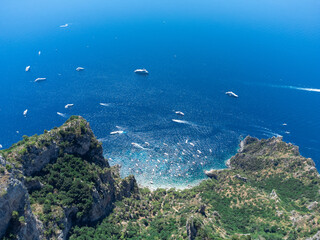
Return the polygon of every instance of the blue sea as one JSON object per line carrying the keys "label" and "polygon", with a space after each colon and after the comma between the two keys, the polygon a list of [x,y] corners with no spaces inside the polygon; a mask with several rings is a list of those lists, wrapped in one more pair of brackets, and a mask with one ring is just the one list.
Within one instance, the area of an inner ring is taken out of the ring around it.
{"label": "blue sea", "polygon": [[[82,1],[2,0],[0,10],[0,142],[4,149],[18,141],[25,135],[41,134],[44,130],[59,126],[71,115],[80,115],[87,119],[98,139],[103,143],[104,153],[111,165],[120,164],[122,177],[133,173],[142,186],[184,188],[206,178],[204,170],[225,168],[225,161],[237,152],[239,142],[247,135],[263,138],[282,136],[285,141],[298,145],[303,156],[312,158],[320,169],[320,2],[316,0],[282,0],[245,0],[241,1],[203,0],[150,1],[144,0],[124,0],[112,1],[100,0]],[[136,68],[146,68],[149,72],[148,77],[133,73]],[[240,98],[233,98],[225,95],[225,91],[234,91]],[[37,77],[47,79],[41,82],[33,82]],[[123,133],[111,135],[112,131],[123,131]],[[76,67],[84,67],[84,71],[76,71]],[[177,115],[175,111],[182,111],[184,116]],[[65,104],[75,104],[70,108],[65,108]],[[29,72],[25,71],[26,66],[31,66]],[[27,117],[22,115],[28,109]]]}

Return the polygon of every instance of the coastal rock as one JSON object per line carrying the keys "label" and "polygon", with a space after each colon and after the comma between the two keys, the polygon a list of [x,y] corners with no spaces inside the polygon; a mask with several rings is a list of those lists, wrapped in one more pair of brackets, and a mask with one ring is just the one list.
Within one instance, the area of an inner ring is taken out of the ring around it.
{"label": "coastal rock", "polygon": [[218,180],[219,176],[219,173],[223,170],[221,170],[211,169],[213,170],[205,171],[204,172],[208,177]]}
{"label": "coastal rock", "polygon": [[89,159],[100,166],[105,167],[109,167],[108,162],[104,159],[102,147],[95,137],[88,123],[81,117],[77,117],[69,121],[59,128],[47,132],[40,136],[27,138],[26,144],[16,147],[15,152],[8,156],[18,159],[16,160],[22,164],[21,169],[25,176],[32,176],[40,171],[48,164],[56,161],[61,151],[65,153]]}
{"label": "coastal rock", "polygon": [[[259,139],[248,136],[241,142],[239,152],[234,156],[230,159],[230,163],[231,169],[236,169],[244,171],[248,171],[253,172],[260,171],[267,168],[271,170],[284,169],[297,169],[296,174],[302,173],[301,166],[304,166],[307,170],[315,166],[313,161],[311,159],[303,158],[299,153],[298,147],[295,146],[289,143],[282,142],[282,137],[273,137],[269,139]],[[311,174],[317,174],[316,171]]]}
{"label": "coastal rock", "polygon": [[[55,163],[59,157],[68,154],[86,161],[94,166],[99,166],[99,173],[97,173],[94,186],[91,193],[93,201],[89,211],[80,218],[76,215],[80,210],[76,207],[68,207],[60,209],[63,218],[58,222],[51,223],[52,228],[55,229],[53,237],[62,240],[67,239],[68,233],[72,226],[79,224],[94,223],[106,216],[111,212],[114,206],[114,202],[123,198],[128,197],[139,192],[135,178],[132,175],[124,179],[120,179],[119,168],[115,167],[111,170],[107,160],[103,156],[102,146],[95,137],[88,123],[82,117],[72,117],[63,125],[39,136],[27,137],[21,142],[10,148],[9,151],[2,153],[10,159],[8,163],[2,155],[0,161],[2,166],[10,165],[13,169],[9,172],[5,170],[0,179],[0,237],[3,237],[6,232],[13,232],[17,237],[17,239],[25,239],[29,240],[43,239],[43,234],[46,229],[47,222],[45,225],[35,216],[30,207],[28,190],[30,192],[42,189],[43,185],[38,179],[33,177],[38,174],[50,163]],[[12,224],[12,212],[18,211],[19,217],[23,215],[25,223],[19,223]],[[65,227],[59,228],[60,224]]]}

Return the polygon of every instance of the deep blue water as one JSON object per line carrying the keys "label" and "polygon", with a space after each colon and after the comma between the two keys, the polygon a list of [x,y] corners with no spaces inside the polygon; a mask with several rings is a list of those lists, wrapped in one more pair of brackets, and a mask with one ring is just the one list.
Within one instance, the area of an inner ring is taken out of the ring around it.
{"label": "deep blue water", "polygon": [[[147,184],[153,181],[155,186],[184,186],[204,178],[203,169],[223,168],[226,160],[236,152],[240,139],[249,134],[261,138],[282,135],[285,141],[299,145],[302,155],[313,158],[319,170],[320,159],[320,2],[315,0],[299,1],[243,0],[164,1],[131,0],[107,1],[103,0],[81,1],[2,0],[0,10],[0,142],[5,149],[25,135],[39,134],[46,130],[60,125],[67,119],[56,114],[60,112],[68,117],[75,114],[83,116],[89,121],[94,132],[103,143],[106,157],[110,159],[111,164],[122,164],[122,176],[133,173],[140,183]],[[134,75],[134,69],[146,67],[150,73],[147,77]],[[238,99],[228,97],[224,93],[231,90],[238,94]],[[122,135],[110,135],[111,131],[124,130]],[[35,83],[37,77],[46,77],[47,81]],[[74,70],[79,66],[86,68],[82,73]],[[175,115],[175,111],[185,112],[185,117]],[[75,107],[68,109],[63,107],[72,102]],[[141,145],[143,149],[132,146],[133,142]],[[23,71],[27,65],[31,66],[30,72]],[[172,122],[172,119],[187,121],[183,123]],[[22,116],[24,109],[28,109],[27,117]],[[66,23],[70,25],[66,28],[58,27]],[[107,107],[98,103],[108,103]]]}

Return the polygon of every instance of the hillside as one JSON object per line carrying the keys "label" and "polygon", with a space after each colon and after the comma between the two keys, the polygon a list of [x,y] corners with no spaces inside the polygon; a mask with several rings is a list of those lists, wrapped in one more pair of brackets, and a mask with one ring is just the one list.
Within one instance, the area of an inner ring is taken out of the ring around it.
{"label": "hillside", "polygon": [[248,136],[242,143],[239,152],[229,160],[227,169],[206,171],[208,178],[195,187],[183,190],[167,189],[159,189],[153,192],[146,188],[138,188],[133,175],[121,180],[118,167],[110,167],[107,160],[103,158],[101,145],[94,136],[88,123],[82,117],[72,117],[62,126],[38,136],[26,137],[20,142],[1,152],[0,184],[0,237],[7,239],[154,239],[320,239],[319,176],[312,160],[301,156],[297,146],[283,142],[281,138],[275,138],[259,140]]}

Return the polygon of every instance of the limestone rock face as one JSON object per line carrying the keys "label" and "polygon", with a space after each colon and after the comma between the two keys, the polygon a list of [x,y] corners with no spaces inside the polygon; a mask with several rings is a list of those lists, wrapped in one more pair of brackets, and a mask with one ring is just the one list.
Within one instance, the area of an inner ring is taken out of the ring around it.
{"label": "limestone rock face", "polygon": [[194,221],[193,217],[190,217],[187,221],[186,226],[188,238],[188,240],[194,240],[196,238],[197,234],[197,228],[194,222]]}
{"label": "limestone rock face", "polygon": [[108,162],[104,160],[102,147],[95,137],[88,123],[81,116],[76,119],[71,121],[67,121],[63,126],[57,129],[54,129],[42,135],[36,140],[38,144],[29,144],[25,147],[26,151],[21,151],[23,152],[16,157],[22,164],[22,170],[25,176],[31,176],[40,171],[49,163],[55,162],[57,160],[60,151],[77,156],[90,159],[100,166],[105,167],[109,167]]}
{"label": "limestone rock face", "polygon": [[219,178],[219,174],[221,171],[222,170],[218,170],[212,169],[213,170],[205,171],[203,172],[209,177],[217,180]]}
{"label": "limestone rock face", "polygon": [[[7,170],[5,173],[0,175],[0,236],[1,239],[4,235],[10,227],[12,231],[16,233],[18,239],[23,239],[32,240],[39,239],[41,235],[37,228],[37,223],[35,218],[31,211],[28,196],[27,190],[21,181],[14,177],[14,173],[9,173]],[[25,221],[28,224],[18,222],[17,217],[24,217]],[[13,216],[15,211],[19,215]]]}
{"label": "limestone rock face", "polygon": [[[41,189],[43,185],[35,176],[50,163],[55,163],[61,154],[68,154],[83,159],[94,166],[99,166],[101,170],[97,175],[92,192],[93,203],[87,214],[84,214],[80,219],[75,217],[79,210],[75,207],[63,208],[63,217],[59,223],[53,223],[53,229],[55,229],[55,238],[60,239],[66,239],[69,231],[73,225],[77,224],[94,223],[106,216],[112,211],[115,201],[120,200],[124,197],[129,197],[133,194],[138,192],[138,187],[133,175],[122,180],[117,172],[120,169],[111,170],[107,160],[103,156],[103,152],[102,147],[95,137],[88,123],[81,117],[73,117],[60,127],[44,133],[43,135],[26,138],[21,142],[12,146],[9,150],[1,152],[4,157],[0,155],[0,165],[1,169],[0,176],[0,238],[2,238],[8,231],[16,236],[17,239],[28,240],[47,239],[44,235],[45,227],[43,223],[37,219],[31,209],[29,199],[29,192]],[[60,229],[55,224],[63,224],[64,228]],[[6,170],[6,165],[10,165],[9,170]]]}
{"label": "limestone rock face", "polygon": [[23,171],[24,175],[29,176],[30,176],[42,170],[47,164],[55,161],[58,157],[59,152],[59,148],[56,143],[51,143],[53,144],[48,147],[40,148],[33,146],[28,147],[28,152],[25,154],[21,156],[21,161],[23,164]]}

